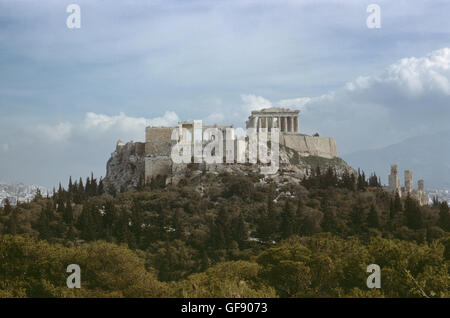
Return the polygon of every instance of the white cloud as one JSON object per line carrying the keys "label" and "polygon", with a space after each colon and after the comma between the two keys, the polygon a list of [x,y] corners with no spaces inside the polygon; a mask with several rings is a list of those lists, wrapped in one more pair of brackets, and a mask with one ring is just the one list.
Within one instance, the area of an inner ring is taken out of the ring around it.
{"label": "white cloud", "polygon": [[226,118],[225,114],[221,112],[216,112],[218,113],[213,113],[202,119],[205,124],[214,124],[223,123],[226,119],[224,118]]}
{"label": "white cloud", "polygon": [[38,125],[36,128],[37,133],[38,131],[38,135],[42,137],[43,139],[55,142],[63,141],[70,137],[72,130],[73,126],[71,123],[67,122],[62,122],[55,125]]}
{"label": "white cloud", "polygon": [[125,132],[132,132],[138,130],[142,131],[147,126],[175,126],[179,120],[178,114],[170,111],[166,111],[163,116],[150,119],[148,119],[141,117],[130,117],[121,112],[119,115],[113,116],[102,114],[97,114],[92,112],[88,112],[85,117],[83,127],[89,130],[98,130],[102,132],[109,131],[113,129]]}
{"label": "white cloud", "polygon": [[277,102],[273,102],[261,96],[257,96],[252,94],[242,94],[241,96],[243,112],[247,113],[251,112],[249,111],[264,109],[264,108],[279,107],[300,109],[304,108],[312,99],[308,97],[304,97],[289,99],[284,99]]}
{"label": "white cloud", "polygon": [[273,104],[267,99],[263,97],[250,94],[246,95],[244,93],[241,97],[243,104],[243,110],[247,112],[249,112],[253,110],[258,110],[264,108],[268,108],[273,107]]}
{"label": "white cloud", "polygon": [[[166,111],[163,116],[149,119],[141,117],[131,117],[122,112],[117,115],[112,116],[90,112],[86,113],[84,120],[81,122],[62,122],[55,124],[45,124],[37,125],[34,130],[38,132],[37,136],[45,140],[52,142],[61,142],[66,140],[73,135],[89,137],[98,137],[102,135],[121,136],[124,140],[128,139],[138,139],[143,135],[146,126],[174,126],[178,123],[179,119],[178,115],[174,112],[170,111]],[[4,145],[2,150],[7,151],[7,145]]]}
{"label": "white cloud", "polygon": [[300,116],[300,123],[302,131],[308,133],[319,131],[323,135],[333,136],[337,138],[339,148],[344,152],[384,146],[400,141],[406,138],[438,131],[448,127],[450,120],[450,48],[444,48],[432,52],[422,57],[403,58],[387,67],[381,74],[372,76],[360,76],[338,89],[316,97],[303,97],[273,102],[261,96],[249,95],[242,95],[244,109],[250,110],[276,106],[294,108],[303,110]]}
{"label": "white cloud", "polygon": [[148,120],[148,125],[153,126],[176,126],[180,120],[178,116],[175,112],[170,111],[166,111],[162,117],[158,117]]}
{"label": "white cloud", "polygon": [[9,144],[6,143],[2,145],[3,150],[4,152],[8,152],[9,150]]}
{"label": "white cloud", "polygon": [[292,108],[301,109],[305,107],[311,100],[311,98],[307,97],[299,97],[301,98],[287,99],[283,99],[276,103],[277,106],[288,108]]}

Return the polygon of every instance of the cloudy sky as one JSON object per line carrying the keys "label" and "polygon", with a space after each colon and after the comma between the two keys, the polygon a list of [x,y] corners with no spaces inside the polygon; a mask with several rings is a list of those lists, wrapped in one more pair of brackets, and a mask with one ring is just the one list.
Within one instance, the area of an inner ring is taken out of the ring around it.
{"label": "cloudy sky", "polygon": [[[66,7],[75,1],[49,0],[0,0],[0,180],[52,186],[61,181],[65,184],[70,176],[104,175],[106,162],[118,139],[143,141],[145,125],[173,125],[179,120],[200,119],[212,123],[232,123],[242,128],[250,110],[274,105],[301,109],[300,129],[304,132],[336,137],[340,154],[390,145],[408,138],[448,129],[450,116],[450,2],[445,0],[343,1],[303,0],[173,1],[95,0],[77,1],[81,8],[81,29],[68,29]],[[381,29],[368,29],[366,8],[371,3],[378,3],[381,9]]]}

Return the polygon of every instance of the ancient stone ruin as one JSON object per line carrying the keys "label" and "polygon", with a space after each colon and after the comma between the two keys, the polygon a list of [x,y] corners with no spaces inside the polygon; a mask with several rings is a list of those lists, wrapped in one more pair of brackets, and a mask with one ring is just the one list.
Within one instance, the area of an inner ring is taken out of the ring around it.
{"label": "ancient stone ruin", "polygon": [[[177,183],[190,163],[175,163],[171,158],[172,147],[178,143],[192,148],[192,163],[198,164],[198,169],[212,172],[258,170],[259,163],[251,165],[245,164],[243,159],[248,158],[249,138],[242,129],[235,129],[233,125],[222,126],[218,125],[203,126],[201,121],[190,120],[180,122],[175,127],[163,127],[147,126],[145,133],[145,143],[139,142],[133,142],[125,144],[119,141],[115,150],[108,162],[105,181],[117,188],[122,187],[134,187],[143,182],[148,183],[159,176],[164,176],[167,183]],[[252,129],[258,132],[265,130],[270,135],[273,128],[278,128],[279,132],[280,166],[280,172],[285,176],[291,176],[297,180],[301,178],[317,165],[332,165],[338,173],[345,171],[353,172],[352,168],[339,158],[335,138],[312,136],[301,133],[299,127],[299,110],[292,110],[284,108],[268,108],[257,111],[253,111],[246,122],[247,132]],[[201,160],[201,149],[215,138],[207,133],[210,128],[217,129],[223,136],[224,164],[207,164]],[[172,140],[174,129],[178,132],[178,140]]]}
{"label": "ancient stone ruin", "polygon": [[411,170],[404,170],[404,187],[401,186],[398,167],[397,165],[391,165],[391,172],[389,176],[389,184],[384,189],[391,192],[397,193],[400,197],[409,195],[420,203],[420,205],[427,205],[429,200],[424,188],[424,180],[418,180],[418,188],[413,190],[413,175]]}

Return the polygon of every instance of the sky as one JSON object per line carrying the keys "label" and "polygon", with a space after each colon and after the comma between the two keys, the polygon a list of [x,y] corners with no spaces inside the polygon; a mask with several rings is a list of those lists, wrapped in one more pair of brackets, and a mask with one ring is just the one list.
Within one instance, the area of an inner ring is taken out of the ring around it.
{"label": "sky", "polygon": [[[412,137],[448,130],[450,118],[450,2],[445,0],[408,0],[386,1],[343,0],[203,1],[148,1],[0,0],[0,181],[21,182],[51,187],[61,182],[65,185],[69,177],[85,177],[92,172],[97,176],[104,176],[107,161],[118,139],[125,141],[144,141],[144,130],[146,125],[174,125],[181,120],[200,119],[207,123],[231,124],[242,128],[251,110],[274,106],[300,109],[300,131],[336,138],[339,152],[344,155],[360,150],[384,147]],[[66,7],[73,2],[81,7],[81,29],[68,29]],[[372,3],[380,5],[381,28],[367,28],[367,6]]]}

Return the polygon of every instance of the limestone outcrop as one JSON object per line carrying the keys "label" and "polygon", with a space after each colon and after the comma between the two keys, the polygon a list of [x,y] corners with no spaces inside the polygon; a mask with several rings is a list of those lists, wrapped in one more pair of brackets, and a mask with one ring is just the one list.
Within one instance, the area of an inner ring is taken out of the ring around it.
{"label": "limestone outcrop", "polygon": [[[240,175],[259,174],[261,165],[248,163],[242,164],[211,164],[201,163],[179,164],[173,163],[169,156],[145,156],[144,143],[130,142],[126,144],[118,144],[107,164],[107,174],[104,180],[106,187],[113,187],[118,191],[125,191],[136,187],[143,182],[145,169],[153,169],[152,175],[159,175],[164,177],[166,184],[177,184],[182,180],[188,180],[197,176],[203,173],[210,173],[214,174],[225,173]],[[345,161],[338,157],[332,158],[326,158],[312,155],[307,157],[299,156],[297,151],[283,146],[281,146],[279,151],[280,159],[280,167],[276,174],[266,176],[266,180],[269,178],[275,182],[280,184],[287,183],[298,183],[318,167],[324,172],[330,166],[340,177],[344,172],[351,173],[356,173],[354,169],[348,165]]]}
{"label": "limestone outcrop", "polygon": [[136,187],[143,182],[145,167],[145,143],[132,141],[125,144],[123,142],[119,141],[114,152],[112,153],[110,158],[107,163],[106,170],[106,176],[104,182],[106,189],[114,188],[117,191],[125,191]]}

